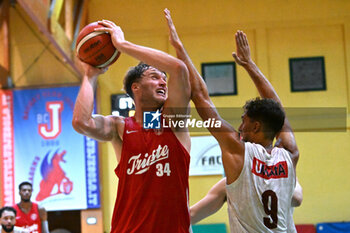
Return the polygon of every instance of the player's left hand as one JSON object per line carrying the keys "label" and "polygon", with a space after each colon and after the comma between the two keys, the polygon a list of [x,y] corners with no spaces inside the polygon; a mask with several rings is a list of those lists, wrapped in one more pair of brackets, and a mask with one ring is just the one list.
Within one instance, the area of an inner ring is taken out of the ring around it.
{"label": "player's left hand", "polygon": [[253,61],[251,59],[250,49],[249,45],[248,40],[244,32],[240,31],[237,31],[235,35],[235,39],[236,43],[237,53],[235,52],[232,53],[233,58],[235,59],[236,63],[242,66],[244,66]]}
{"label": "player's left hand", "polygon": [[173,47],[174,46],[175,48],[179,48],[183,47],[182,43],[178,36],[175,26],[173,23],[170,12],[167,8],[165,9],[164,10],[165,18],[166,18],[169,30],[169,39]]}
{"label": "player's left hand", "polygon": [[121,49],[122,43],[125,42],[124,34],[121,28],[114,23],[114,22],[107,20],[98,21],[98,23],[104,26],[103,28],[96,28],[95,31],[104,31],[110,33],[113,45],[114,45],[114,47],[120,51]]}

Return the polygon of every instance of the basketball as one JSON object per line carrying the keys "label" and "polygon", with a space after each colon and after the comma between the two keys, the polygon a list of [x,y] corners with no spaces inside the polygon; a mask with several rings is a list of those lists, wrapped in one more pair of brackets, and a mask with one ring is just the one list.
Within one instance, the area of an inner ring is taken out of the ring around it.
{"label": "basketball", "polygon": [[110,34],[106,32],[100,31],[94,31],[95,28],[103,27],[104,26],[97,23],[98,22],[93,22],[84,27],[80,32],[77,38],[76,48],[76,52],[78,56],[82,61],[91,65],[95,67],[102,68],[110,65],[116,61],[119,57],[120,53],[113,45]]}

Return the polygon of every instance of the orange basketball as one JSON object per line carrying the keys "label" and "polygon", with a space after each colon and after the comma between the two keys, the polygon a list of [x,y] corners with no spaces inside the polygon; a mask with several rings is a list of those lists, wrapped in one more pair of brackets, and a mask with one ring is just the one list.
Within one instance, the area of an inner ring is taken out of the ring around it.
{"label": "orange basketball", "polygon": [[79,58],[86,63],[99,68],[105,67],[110,65],[116,61],[120,57],[120,52],[113,46],[110,34],[106,32],[100,31],[94,31],[95,28],[104,27],[96,22],[93,22],[84,27],[80,32],[77,39],[76,46],[76,51]]}

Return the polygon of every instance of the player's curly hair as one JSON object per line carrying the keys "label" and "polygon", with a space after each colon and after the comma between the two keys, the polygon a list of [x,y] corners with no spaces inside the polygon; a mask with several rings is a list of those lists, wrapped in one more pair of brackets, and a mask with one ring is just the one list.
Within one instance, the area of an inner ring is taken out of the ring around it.
{"label": "player's curly hair", "polygon": [[264,133],[266,137],[273,140],[276,135],[282,128],[284,124],[285,117],[285,113],[283,109],[279,103],[272,99],[265,98],[261,99],[262,98],[255,98],[257,99],[248,100],[243,108],[248,117],[254,120],[261,122]]}
{"label": "player's curly hair", "polygon": [[134,98],[133,93],[131,87],[133,83],[138,81],[140,80],[143,73],[145,71],[149,69],[150,65],[140,62],[137,66],[131,67],[124,78],[123,85],[124,85],[124,89],[128,95],[132,98]]}

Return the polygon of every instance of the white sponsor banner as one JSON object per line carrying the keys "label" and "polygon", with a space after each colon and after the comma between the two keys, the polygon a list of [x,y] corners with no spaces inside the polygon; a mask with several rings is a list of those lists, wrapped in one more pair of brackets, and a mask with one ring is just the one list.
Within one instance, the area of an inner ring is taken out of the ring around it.
{"label": "white sponsor banner", "polygon": [[225,173],[223,168],[221,154],[221,150],[217,141],[213,136],[200,136],[196,137],[191,137],[191,156],[190,169],[189,176],[206,175],[221,175]]}

